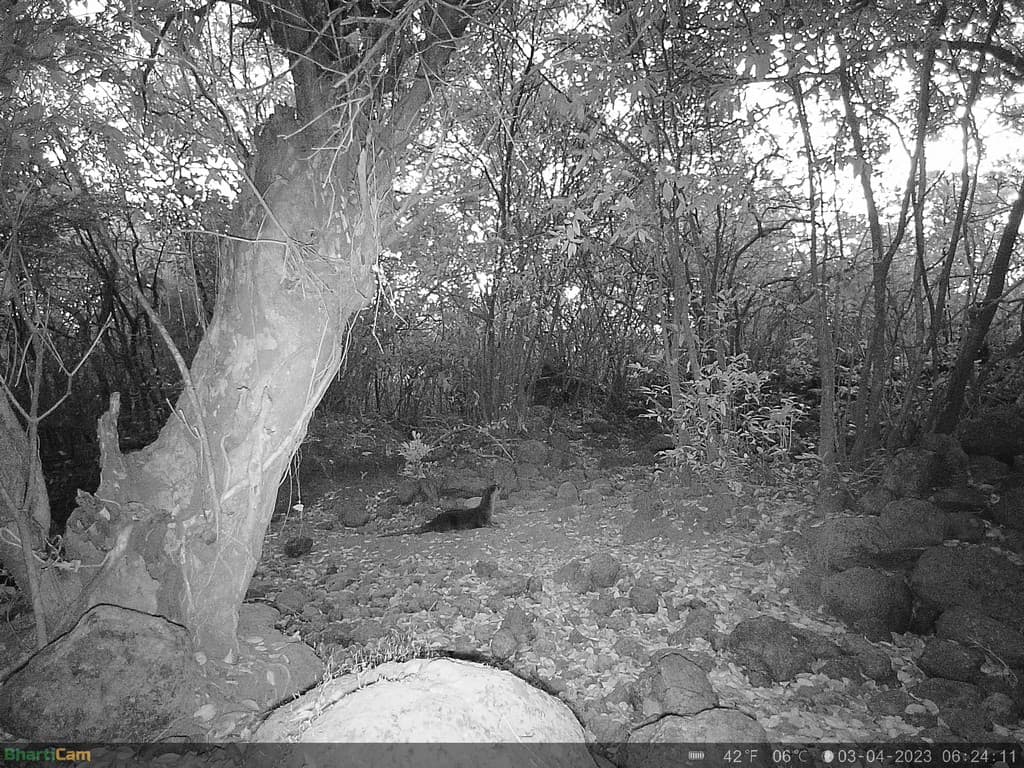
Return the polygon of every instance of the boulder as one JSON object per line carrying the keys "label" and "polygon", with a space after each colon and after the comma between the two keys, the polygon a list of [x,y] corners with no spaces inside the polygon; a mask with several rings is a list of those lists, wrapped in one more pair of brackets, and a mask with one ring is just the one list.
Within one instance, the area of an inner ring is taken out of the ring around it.
{"label": "boulder", "polygon": [[696,744],[742,744],[744,748],[742,765],[746,768],[767,768],[772,765],[771,751],[766,732],[753,718],[733,709],[713,708],[688,716],[668,715],[653,723],[634,730],[620,753],[619,764],[625,768],[675,768],[679,766],[699,765],[703,768],[729,768],[735,764],[724,759],[726,750],[706,750],[702,760],[695,762],[689,754]]}
{"label": "boulder", "polygon": [[862,514],[875,516],[879,515],[886,505],[893,500],[894,496],[891,491],[880,485],[872,488],[865,492],[857,501],[857,508]]}
{"label": "boulder", "polygon": [[991,456],[977,455],[970,457],[969,465],[971,477],[976,482],[997,485],[1007,478],[1012,473],[1012,468],[1005,462]]}
{"label": "boulder", "polygon": [[1003,406],[987,410],[965,421],[960,428],[960,442],[967,454],[992,456],[999,458],[1011,458],[1024,453],[1024,412],[1013,406]]}
{"label": "boulder", "polygon": [[1024,532],[1024,487],[1013,487],[999,492],[997,501],[992,507],[989,513],[990,518],[998,524],[1015,530]]}
{"label": "boulder", "polygon": [[1024,634],[1005,623],[970,607],[957,606],[943,612],[936,624],[936,633],[939,638],[955,641],[965,646],[984,649],[995,656],[996,660],[1012,667],[1024,667]]}
{"label": "boulder", "polygon": [[928,550],[920,557],[911,575],[911,588],[918,599],[926,605],[942,610],[960,606],[971,608],[1006,624],[1017,631],[1024,631],[1024,606],[1020,597],[1024,592],[1024,569],[1010,561],[1006,556],[982,545],[965,545],[956,547],[935,547]]}
{"label": "boulder", "polygon": [[892,632],[904,633],[911,623],[912,595],[902,578],[890,576],[872,568],[855,567],[826,577],[822,583],[822,594],[828,607],[833,613],[870,640],[889,640]]}
{"label": "boulder", "polygon": [[204,673],[196,661],[186,628],[157,616],[104,603],[88,610],[70,631],[50,643],[7,678],[0,692],[0,720],[10,732],[33,741],[155,741],[170,733],[200,735],[206,728],[190,719],[203,703],[202,692],[206,688]]}
{"label": "boulder", "polygon": [[981,675],[981,668],[985,661],[985,654],[976,648],[966,647],[954,641],[940,638],[932,638],[927,641],[923,652],[916,664],[929,676],[964,682],[973,682]]}
{"label": "boulder", "polygon": [[946,535],[946,519],[940,514],[931,515],[921,509],[909,507],[905,502],[899,507],[891,509],[887,506],[883,518],[839,518],[827,521],[811,535],[810,548],[814,561],[827,571],[839,572],[857,566],[910,567],[919,554],[930,547],[941,543]]}
{"label": "boulder", "polygon": [[900,451],[882,470],[881,485],[897,497],[925,497],[935,489],[965,484],[968,478],[966,455],[954,441],[937,439],[942,436],[926,436],[922,446],[914,446]]}
{"label": "boulder", "polygon": [[925,532],[931,537],[944,537],[947,525],[947,519],[940,509],[934,504],[926,500],[917,498],[901,498],[890,502],[882,510],[880,517],[881,522],[889,529],[893,531],[911,529]]}
{"label": "boulder", "polygon": [[[280,615],[272,606],[264,604],[244,604],[240,607],[237,631],[240,640],[238,661],[230,669],[230,695],[234,701],[255,701],[260,708],[267,708],[307,690],[322,678],[324,666],[312,648],[275,628],[275,624],[280,621]],[[345,627],[332,623],[331,628],[344,633]]]}
{"label": "boulder", "polygon": [[984,511],[989,506],[989,495],[971,486],[959,486],[948,488],[940,489],[928,498],[941,511],[957,513],[968,512],[972,513]]}
{"label": "boulder", "polygon": [[[563,702],[510,673],[476,663],[446,659],[415,659],[404,663],[390,662],[357,675],[351,674],[337,678],[274,711],[255,733],[255,740],[266,742],[376,742],[360,746],[368,752],[360,760],[346,753],[350,763],[380,766],[418,765],[474,768],[482,764],[504,768],[520,768],[533,762],[556,768],[594,768],[579,721]],[[459,743],[486,745],[470,750]]]}
{"label": "boulder", "polygon": [[790,680],[798,673],[810,671],[812,663],[818,659],[837,658],[843,655],[842,650],[832,642],[820,636],[769,616],[760,616],[740,621],[727,638],[726,647],[734,653],[740,665],[746,668],[753,684],[759,685]]}
{"label": "boulder", "polygon": [[662,654],[641,674],[633,688],[633,703],[636,710],[646,719],[654,720],[666,714],[681,715],[694,715],[719,704],[718,698],[703,669],[683,652],[670,651]]}
{"label": "boulder", "polygon": [[931,678],[914,685],[909,691],[912,696],[919,700],[925,699],[934,703],[939,709],[940,715],[945,718],[952,711],[979,710],[984,697],[983,692],[973,685],[960,681],[949,680],[940,678]]}

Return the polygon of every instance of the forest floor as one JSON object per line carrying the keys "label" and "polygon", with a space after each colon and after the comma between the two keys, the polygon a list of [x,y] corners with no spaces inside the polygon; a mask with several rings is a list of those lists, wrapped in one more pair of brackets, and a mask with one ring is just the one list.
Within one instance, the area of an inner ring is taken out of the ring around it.
{"label": "forest floor", "polygon": [[[676,535],[623,545],[622,530],[635,514],[635,496],[650,490],[655,467],[633,465],[589,474],[588,486],[602,489],[602,501],[567,519],[555,491],[570,475],[552,470],[501,502],[494,516],[497,527],[464,532],[381,537],[381,532],[399,527],[372,517],[363,527],[345,527],[341,521],[352,504],[375,508],[400,480],[396,473],[371,475],[325,493],[319,500],[273,524],[256,577],[269,589],[267,598],[290,588],[309,599],[282,616],[281,626],[318,648],[342,674],[366,656],[364,645],[386,648],[396,634],[430,648],[487,650],[507,610],[517,604],[535,619],[536,638],[520,647],[508,663],[521,677],[539,679],[560,694],[588,726],[604,723],[603,735],[629,732],[629,688],[657,650],[666,648],[688,605],[703,604],[715,612],[717,632],[728,633],[743,619],[769,615],[836,640],[848,630],[809,599],[798,575],[803,572],[806,534],[824,519],[815,508],[813,487],[705,483],[678,490],[692,514],[676,515]],[[756,718],[774,742],[868,742],[912,739],[919,729],[896,715],[874,714],[868,702],[885,687],[869,680],[836,680],[811,671],[770,687],[755,687],[725,653],[699,637],[688,647],[716,660],[709,677],[723,706],[732,706]],[[587,560],[600,552],[614,556],[631,576],[607,595],[614,600],[635,583],[655,584],[662,604],[654,615],[624,609],[611,617],[596,608],[597,593],[581,595],[551,577],[573,559]],[[900,685],[910,685],[925,678],[914,662],[924,646],[921,638],[909,633],[875,645],[889,654]],[[281,544],[297,536],[311,536],[313,550],[297,559],[284,556]],[[540,577],[544,591],[530,596],[503,588],[514,578]]]}
{"label": "forest floor", "polygon": [[[661,648],[680,648],[673,638],[689,608],[701,604],[715,612],[715,630],[724,637],[743,619],[769,615],[837,641],[848,629],[824,612],[801,575],[805,568],[807,534],[825,518],[816,507],[813,480],[783,477],[675,484],[643,455],[644,434],[586,433],[562,424],[572,439],[574,466],[562,471],[548,467],[498,502],[493,527],[462,532],[384,537],[382,533],[408,528],[429,517],[442,503],[400,507],[391,498],[402,478],[396,452],[403,436],[363,425],[321,424],[303,448],[303,460],[319,468],[307,474],[300,509],[281,505],[269,529],[249,597],[281,609],[280,630],[312,645],[337,675],[411,648],[490,651],[490,641],[514,605],[531,617],[536,634],[505,661],[509,669],[558,693],[599,741],[619,741],[627,735],[633,714],[629,689]],[[833,679],[812,670],[771,686],[755,686],[721,646],[697,637],[685,647],[714,660],[709,678],[723,706],[732,706],[758,720],[772,742],[867,742],[915,740],[914,716],[879,713],[870,702],[888,687],[869,680]],[[614,611],[602,610],[598,592],[581,594],[553,577],[575,558],[586,562],[599,553],[613,556],[628,576],[602,596],[618,602]],[[637,499],[654,487],[674,500],[667,511],[674,534],[624,545],[623,532],[636,515]],[[429,471],[477,472],[484,479],[522,437],[487,438],[468,451],[457,450]],[[921,637],[907,633],[874,645],[890,657],[897,678],[890,687],[909,687],[926,677],[914,663],[925,645]],[[636,584],[654,585],[659,594],[658,612],[643,614],[625,605],[624,595]],[[587,505],[572,505],[559,498],[558,489],[568,480],[591,493]],[[7,640],[30,642],[28,616],[22,615],[7,625]],[[312,538],[312,549],[296,558],[284,554],[285,544],[299,537]],[[1024,722],[993,732],[993,741],[1024,740]],[[514,586],[534,577],[543,583],[541,592],[526,592]]]}

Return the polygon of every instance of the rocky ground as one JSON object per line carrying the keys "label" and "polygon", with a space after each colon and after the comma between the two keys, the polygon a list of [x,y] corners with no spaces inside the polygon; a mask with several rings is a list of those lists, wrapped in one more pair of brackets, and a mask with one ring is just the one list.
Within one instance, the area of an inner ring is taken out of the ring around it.
{"label": "rocky ground", "polygon": [[[923,490],[955,460],[967,477],[966,459],[955,445],[905,452],[875,476],[847,478],[846,492],[822,499],[817,493],[812,465],[732,466],[705,477],[665,461],[666,437],[593,419],[578,422],[546,420],[531,431],[459,429],[417,437],[378,426],[320,422],[301,451],[293,478],[284,487],[246,603],[265,618],[279,612],[275,649],[314,647],[335,681],[439,654],[476,659],[509,672],[566,702],[601,755],[626,766],[615,746],[640,741],[685,742],[698,721],[743,740],[775,742],[1005,742],[1024,738],[1021,631],[972,614],[975,594],[1019,604],[991,587],[1024,583],[1022,519],[1004,468],[985,465],[997,484],[975,483],[922,498]],[[493,480],[503,486],[491,527],[463,532],[383,536],[414,527],[444,507],[477,493]],[[264,707],[226,702],[205,706],[212,740],[251,740]],[[960,561],[971,553],[984,553],[985,585]],[[9,648],[28,635],[23,615],[8,624]],[[281,672],[315,680],[310,658]],[[917,603],[930,593],[929,610],[957,619],[936,623]],[[244,643],[270,644],[267,633],[249,631]],[[972,641],[979,626],[993,642]]]}
{"label": "rocky ground", "polygon": [[[512,441],[485,441],[429,467],[436,488],[483,485],[493,476],[513,478],[495,515],[498,527],[460,533],[381,538],[381,533],[419,523],[439,506],[435,500],[400,506],[393,496],[415,497],[398,473],[378,472],[324,493],[316,502],[285,514],[273,525],[250,595],[282,610],[282,627],[315,646],[339,673],[409,654],[410,647],[478,652],[557,694],[573,708],[594,741],[621,742],[642,719],[637,700],[638,681],[668,649],[700,661],[722,707],[732,707],[757,720],[772,741],[881,741],[923,738],[958,740],[965,737],[941,716],[947,702],[914,695],[915,686],[929,682],[918,664],[926,639],[908,632],[870,644],[825,611],[814,582],[804,576],[810,553],[808,538],[825,519],[811,484],[794,471],[790,475],[707,482],[656,470],[649,439],[586,426],[565,429],[537,464]],[[860,660],[852,666],[819,658],[796,659],[781,675],[756,671],[734,631],[767,616],[781,621],[776,626],[803,632]],[[998,741],[1023,735],[1020,712],[1011,705],[966,734]],[[615,577],[600,585],[588,581],[593,572],[615,568]]]}

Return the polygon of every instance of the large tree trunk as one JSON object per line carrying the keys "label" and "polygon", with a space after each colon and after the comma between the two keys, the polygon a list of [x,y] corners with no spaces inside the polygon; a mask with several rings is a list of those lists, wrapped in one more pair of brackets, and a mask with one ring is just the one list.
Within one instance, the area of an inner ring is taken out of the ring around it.
{"label": "large tree trunk", "polygon": [[283,0],[250,0],[255,23],[288,55],[295,92],[295,111],[281,104],[258,138],[220,278],[215,314],[188,372],[178,355],[186,389],[155,443],[125,457],[117,449],[116,400],[101,422],[101,484],[96,494],[76,510],[68,524],[67,547],[71,554],[100,567],[68,617],[69,623],[92,604],[108,602],[166,616],[187,625],[199,647],[214,658],[231,659],[237,649],[238,609],[258,560],[280,482],[314,410],[342,362],[344,327],[372,295],[374,266],[380,249],[381,203],[422,108],[437,88],[445,67],[475,12],[485,7],[476,1],[387,6],[396,17],[383,23],[353,7],[349,16],[321,6]]}
{"label": "large tree trunk", "polygon": [[[84,561],[107,557],[99,576],[90,584],[79,609],[107,601],[176,619],[191,629],[200,647],[225,656],[235,648],[237,611],[261,552],[263,538],[288,461],[304,437],[310,417],[341,362],[343,350],[339,343],[346,323],[370,296],[379,241],[362,163],[349,162],[347,202],[333,220],[347,225],[324,226],[333,214],[310,171],[273,182],[263,193],[263,203],[250,199],[241,209],[241,230],[250,237],[234,241],[223,267],[216,312],[189,371],[195,395],[186,390],[156,442],[137,453],[121,456],[116,449],[116,416],[105,424],[102,480],[93,504],[77,509],[69,525],[69,542]],[[283,164],[281,155],[269,159],[276,168]],[[111,526],[95,525],[109,516]]]}

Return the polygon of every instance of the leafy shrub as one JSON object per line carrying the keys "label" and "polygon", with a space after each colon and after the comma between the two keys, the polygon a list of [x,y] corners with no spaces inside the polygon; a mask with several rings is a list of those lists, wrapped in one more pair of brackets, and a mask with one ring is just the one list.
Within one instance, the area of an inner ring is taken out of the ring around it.
{"label": "leafy shrub", "polygon": [[433,446],[423,441],[419,432],[413,431],[411,440],[401,443],[398,450],[405,462],[401,470],[401,474],[415,478],[425,478],[423,461],[427,454],[432,450]]}
{"label": "leafy shrub", "polygon": [[674,407],[665,403],[670,402],[668,384],[652,384],[645,388],[649,408],[643,415],[663,423],[683,424],[688,439],[666,454],[669,460],[689,467],[697,473],[723,472],[731,467],[748,465],[756,460],[774,462],[787,459],[792,448],[795,424],[804,416],[806,409],[795,397],[778,397],[764,391],[771,372],[752,370],[748,356],[741,354],[727,358],[724,367],[716,360],[703,365],[698,379],[682,382],[681,401]]}

